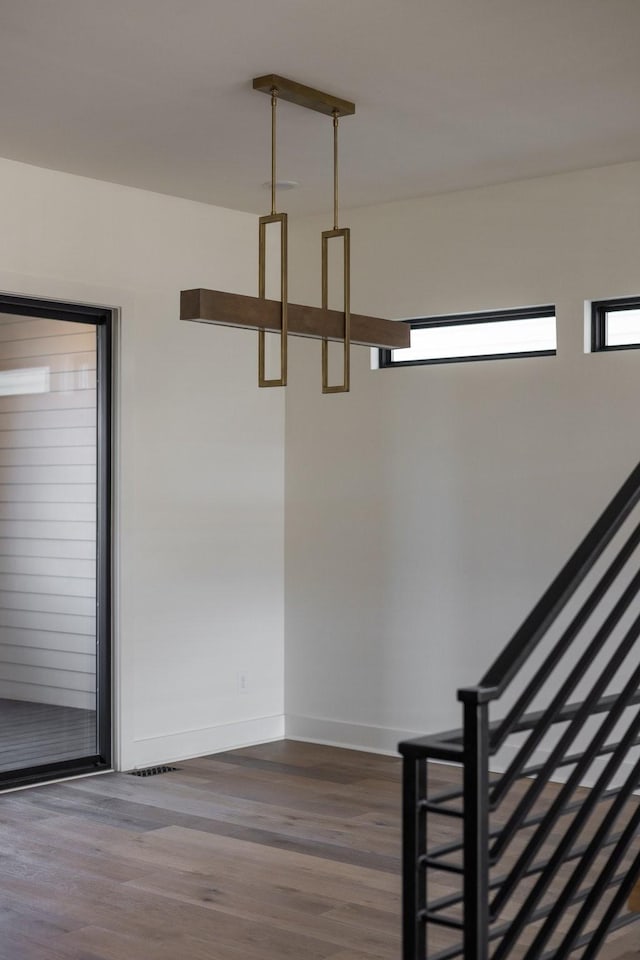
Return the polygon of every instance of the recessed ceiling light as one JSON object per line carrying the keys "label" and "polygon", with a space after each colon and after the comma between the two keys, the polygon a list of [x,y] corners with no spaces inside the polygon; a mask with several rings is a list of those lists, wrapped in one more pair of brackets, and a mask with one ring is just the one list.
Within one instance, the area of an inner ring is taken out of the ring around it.
{"label": "recessed ceiling light", "polygon": [[[291,190],[296,188],[301,184],[297,181],[293,180],[278,180],[275,185],[278,190]],[[271,181],[267,181],[262,184],[262,188],[271,190]]]}

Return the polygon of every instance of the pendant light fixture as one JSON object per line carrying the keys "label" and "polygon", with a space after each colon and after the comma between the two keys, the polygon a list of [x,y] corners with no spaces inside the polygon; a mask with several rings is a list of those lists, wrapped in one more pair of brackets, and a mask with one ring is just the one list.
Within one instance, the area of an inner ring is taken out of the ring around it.
{"label": "pendant light fixture", "polygon": [[[352,343],[387,349],[404,348],[410,346],[410,330],[407,324],[376,318],[350,314],[350,229],[339,227],[338,160],[338,131],[340,118],[355,114],[355,104],[279,76],[273,74],[253,79],[253,88],[269,95],[271,99],[271,213],[259,218],[258,298],[199,288],[181,292],[180,319],[258,330],[258,383],[260,387],[286,386],[288,369],[288,335],[317,338],[322,340],[322,392],[326,394],[349,392],[350,387],[350,356]],[[278,213],[276,207],[276,130],[278,102],[284,100],[332,117],[333,130],[333,229],[322,231],[322,308],[288,303],[288,221],[286,213]],[[280,227],[280,300],[266,299],[266,252],[267,226],[278,223]],[[343,241],[343,310],[329,310],[329,242],[336,239]],[[280,369],[278,377],[269,379],[266,375],[266,332],[280,333]],[[329,383],[329,340],[341,341],[343,346],[343,382],[334,386]]]}

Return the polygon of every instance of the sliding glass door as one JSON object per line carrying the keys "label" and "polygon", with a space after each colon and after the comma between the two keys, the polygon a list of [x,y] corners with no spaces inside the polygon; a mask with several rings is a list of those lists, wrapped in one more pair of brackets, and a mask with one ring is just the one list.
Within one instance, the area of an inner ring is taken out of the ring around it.
{"label": "sliding glass door", "polygon": [[109,767],[111,758],[110,607],[110,454],[111,312],[106,310],[0,296],[0,788]]}

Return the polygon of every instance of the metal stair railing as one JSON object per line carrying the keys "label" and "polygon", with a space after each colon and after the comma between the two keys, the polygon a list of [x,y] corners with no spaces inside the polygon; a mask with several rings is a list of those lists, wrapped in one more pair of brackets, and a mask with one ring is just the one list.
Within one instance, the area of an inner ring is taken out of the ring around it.
{"label": "metal stair railing", "polygon": [[[633,856],[635,836],[640,830],[640,803],[633,800],[640,783],[640,630],[640,522],[627,531],[640,500],[640,463],[634,470],[509,643],[476,687],[458,690],[463,712],[462,729],[400,743],[403,760],[403,960],[558,960],[595,958],[609,933],[640,917],[623,910],[640,870],[640,852]],[[459,787],[432,793],[429,787],[429,762],[454,764],[462,774]],[[434,845],[430,829],[433,819],[459,825],[459,840]],[[490,711],[506,693],[514,698],[501,719],[491,720]],[[544,641],[549,647],[536,665],[533,655]],[[429,885],[457,890],[433,897]],[[549,781],[557,780],[551,801],[538,810],[547,799]],[[507,748],[513,754],[508,762],[492,759]],[[593,784],[587,791],[582,785],[588,775]],[[543,709],[531,709],[543,697]]]}

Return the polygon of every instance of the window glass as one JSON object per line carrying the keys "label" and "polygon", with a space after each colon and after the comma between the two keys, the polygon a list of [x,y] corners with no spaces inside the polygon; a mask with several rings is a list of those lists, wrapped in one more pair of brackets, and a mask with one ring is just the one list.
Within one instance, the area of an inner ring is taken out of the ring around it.
{"label": "window glass", "polygon": [[640,308],[627,310],[609,310],[606,314],[606,346],[614,346],[635,345],[640,344]]}
{"label": "window glass", "polygon": [[552,354],[556,352],[556,317],[552,307],[523,310],[412,321],[411,347],[389,351],[381,351],[380,366],[492,358]]}

